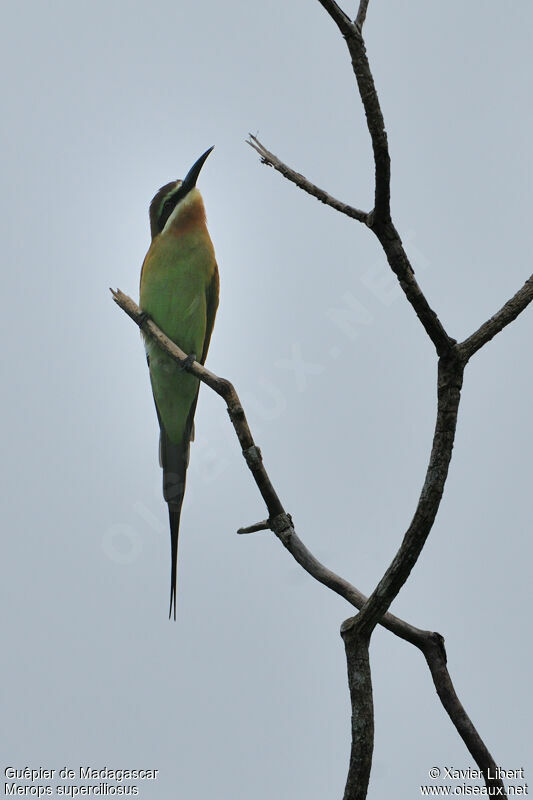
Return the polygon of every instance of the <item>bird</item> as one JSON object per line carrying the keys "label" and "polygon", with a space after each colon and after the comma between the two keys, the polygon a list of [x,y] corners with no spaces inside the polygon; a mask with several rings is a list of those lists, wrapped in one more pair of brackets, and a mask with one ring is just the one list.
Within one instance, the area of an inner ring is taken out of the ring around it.
{"label": "bird", "polygon": [[[200,155],[183,180],[169,182],[156,193],[149,207],[151,243],[142,265],[140,281],[140,309],[145,318],[149,318],[176,344],[188,355],[188,364],[197,361],[203,365],[207,355],[219,301],[219,273],[213,245],[208,232],[204,203],[196,184],[200,172],[213,146]],[[199,389],[199,380],[166,354],[149,335],[143,333],[153,395],[160,428],[159,458],[163,473],[163,496],[168,505],[171,546],[171,577],[169,618],[176,616],[177,560],[180,519],[185,490],[190,444],[194,437],[194,419]]]}

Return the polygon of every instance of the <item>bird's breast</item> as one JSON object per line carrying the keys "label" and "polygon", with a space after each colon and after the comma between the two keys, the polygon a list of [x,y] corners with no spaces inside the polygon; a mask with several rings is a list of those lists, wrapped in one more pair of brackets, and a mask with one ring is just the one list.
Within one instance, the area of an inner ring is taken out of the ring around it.
{"label": "bird's breast", "polygon": [[206,315],[206,294],[216,268],[214,250],[206,229],[205,234],[197,232],[177,237],[170,233],[161,234],[154,239],[145,259],[141,276],[140,297],[140,305],[142,310],[147,312],[162,330],[185,350],[205,335]]}

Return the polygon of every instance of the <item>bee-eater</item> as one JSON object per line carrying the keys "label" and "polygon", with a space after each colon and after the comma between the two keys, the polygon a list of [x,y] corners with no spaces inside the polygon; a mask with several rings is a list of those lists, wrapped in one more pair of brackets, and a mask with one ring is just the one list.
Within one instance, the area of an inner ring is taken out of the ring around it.
{"label": "bee-eater", "polygon": [[[171,182],[161,188],[151,202],[149,212],[152,241],[143,263],[140,282],[140,307],[168,337],[193,359],[203,364],[207,354],[219,300],[219,279],[214,250],[207,228],[204,204],[196,183],[199,173],[213,147],[209,148],[194,164],[184,179]],[[149,336],[144,336],[152,388],[160,429],[160,464],[163,470],[163,495],[168,505],[171,541],[171,581],[169,618],[173,612],[176,619],[176,590],[178,539],[181,510],[184,494],[190,442],[194,437],[194,418],[200,382],[164,353]]]}

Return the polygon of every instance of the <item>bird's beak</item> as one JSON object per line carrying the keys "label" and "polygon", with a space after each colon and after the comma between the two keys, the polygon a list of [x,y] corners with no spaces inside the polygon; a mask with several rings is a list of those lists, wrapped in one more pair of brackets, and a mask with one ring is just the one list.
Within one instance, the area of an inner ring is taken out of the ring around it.
{"label": "bird's beak", "polygon": [[180,188],[180,193],[187,194],[195,185],[200,172],[208,156],[214,148],[214,146],[212,146],[200,156],[191,168],[184,179]]}

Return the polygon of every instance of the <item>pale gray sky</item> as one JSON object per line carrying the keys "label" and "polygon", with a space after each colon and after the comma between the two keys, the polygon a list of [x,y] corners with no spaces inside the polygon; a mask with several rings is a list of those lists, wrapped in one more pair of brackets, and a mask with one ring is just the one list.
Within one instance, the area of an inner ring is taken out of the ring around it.
{"label": "pale gray sky", "polygon": [[[109,285],[137,297],[139,268],[149,243],[148,203],[162,183],[183,175],[207,146],[216,145],[199,181],[221,272],[221,302],[207,366],[235,381],[275,485],[304,540],[321,560],[369,593],[395,553],[414,509],[427,462],[434,419],[436,369],[432,347],[415,315],[396,289],[375,239],[364,227],[327,209],[263,166],[244,140],[249,129],[288,163],[336,196],[366,209],[372,202],[371,148],[344,43],[317,0],[283,3],[59,2],[31,2],[4,7],[2,32],[4,283],[4,444],[3,672],[4,766],[155,768],[160,779],[141,786],[141,798],[319,799],[341,797],[348,763],[350,710],[339,624],[352,612],[345,602],[307,577],[270,533],[241,538],[234,531],[265,516],[220,399],[202,389],[181,528],[177,624],[168,622],[169,539],[157,457],[157,426],[141,341],[136,328],[110,300]],[[530,3],[371,1],[366,28],[367,44],[387,124],[392,158],[393,215],[424,290],[452,336],[463,339],[505,302],[531,273],[531,49],[533,10]],[[533,312],[529,311],[475,357],[467,371],[454,456],[442,509],[423,555],[392,610],[414,624],[440,631],[446,638],[450,670],[460,697],[500,766],[531,770],[531,421]],[[376,633],[371,650],[376,711],[376,745],[369,798],[416,798],[431,766],[474,766],[438,701],[419,652],[385,632]],[[340,328],[331,309],[355,307],[351,329]],[[297,374],[282,363],[300,355],[308,369]]]}

